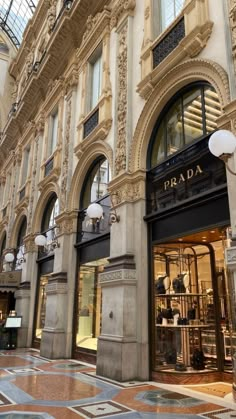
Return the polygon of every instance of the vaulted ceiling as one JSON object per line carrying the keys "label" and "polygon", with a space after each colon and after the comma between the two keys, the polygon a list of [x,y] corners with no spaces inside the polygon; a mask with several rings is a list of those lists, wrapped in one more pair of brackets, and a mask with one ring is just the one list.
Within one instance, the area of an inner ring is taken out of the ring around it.
{"label": "vaulted ceiling", "polygon": [[32,17],[38,2],[38,0],[0,0],[0,28],[7,34],[14,45],[19,48],[25,28],[29,19]]}

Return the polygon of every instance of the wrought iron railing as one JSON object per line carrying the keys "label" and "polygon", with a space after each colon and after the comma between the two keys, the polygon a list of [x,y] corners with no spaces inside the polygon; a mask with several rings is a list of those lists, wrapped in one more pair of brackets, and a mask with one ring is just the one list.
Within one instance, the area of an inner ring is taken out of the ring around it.
{"label": "wrought iron railing", "polygon": [[94,113],[85,121],[83,129],[83,137],[84,139],[95,129],[98,124],[99,120],[99,109],[96,109]]}
{"label": "wrought iron railing", "polygon": [[176,24],[158,44],[157,44],[153,50],[153,68],[157,67],[178,45],[180,42],[185,36],[185,30],[184,17],[182,17]]}

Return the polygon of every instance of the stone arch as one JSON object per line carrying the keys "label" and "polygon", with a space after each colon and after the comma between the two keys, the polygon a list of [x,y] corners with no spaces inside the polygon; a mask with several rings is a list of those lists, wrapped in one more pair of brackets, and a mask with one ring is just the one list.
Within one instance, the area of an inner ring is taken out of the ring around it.
{"label": "stone arch", "polygon": [[34,234],[40,232],[42,219],[45,208],[49,200],[53,193],[55,193],[59,200],[59,187],[57,184],[50,182],[50,183],[46,185],[45,189],[43,190],[37,203],[35,211],[32,220],[32,233]]}
{"label": "stone arch", "polygon": [[19,232],[23,219],[26,218],[27,222],[28,222],[26,210],[23,210],[16,218],[12,229],[10,241],[10,247],[15,248],[16,246]]}
{"label": "stone arch", "polygon": [[230,94],[228,76],[224,69],[218,64],[209,60],[197,59],[195,60],[189,60],[179,65],[166,74],[155,87],[151,95],[146,103],[138,121],[130,149],[129,160],[129,171],[134,172],[140,169],[146,170],[146,160],[147,150],[153,128],[160,113],[166,104],[171,98],[176,93],[185,86],[196,81],[207,81],[214,87],[219,97],[222,108],[230,102]]}
{"label": "stone arch", "polygon": [[109,165],[111,169],[112,176],[113,178],[113,152],[111,148],[108,144],[103,141],[98,141],[92,144],[82,153],[80,157],[72,179],[71,188],[68,201],[68,209],[71,210],[78,209],[79,198],[85,177],[94,160],[101,155],[107,158]]}

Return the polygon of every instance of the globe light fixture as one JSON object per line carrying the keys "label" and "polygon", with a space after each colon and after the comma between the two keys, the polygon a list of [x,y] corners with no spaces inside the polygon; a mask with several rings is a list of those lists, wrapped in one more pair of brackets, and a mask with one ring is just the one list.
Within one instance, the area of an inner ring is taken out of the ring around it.
{"label": "globe light fixture", "polygon": [[89,205],[87,209],[87,214],[89,218],[94,219],[100,219],[102,217],[103,213],[103,209],[101,205],[97,203],[93,203]]}
{"label": "globe light fixture", "polygon": [[46,237],[44,235],[40,234],[36,236],[35,239],[35,244],[38,246],[45,246],[47,241]]}
{"label": "globe light fixture", "polygon": [[12,263],[14,261],[15,257],[13,253],[9,252],[10,253],[6,253],[4,258],[7,263]]}
{"label": "globe light fixture", "polygon": [[218,130],[212,134],[209,140],[208,146],[210,151],[214,156],[218,157],[222,160],[223,160],[225,164],[227,169],[231,174],[236,175],[236,174],[228,165],[228,161],[231,156],[232,156],[236,149],[236,139],[235,135],[231,132],[227,130]]}

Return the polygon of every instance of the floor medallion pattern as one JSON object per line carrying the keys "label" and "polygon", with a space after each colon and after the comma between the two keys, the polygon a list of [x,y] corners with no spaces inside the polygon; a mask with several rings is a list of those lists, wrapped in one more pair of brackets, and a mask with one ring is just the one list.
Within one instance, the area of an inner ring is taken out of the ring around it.
{"label": "floor medallion pattern", "polygon": [[224,383],[216,383],[208,385],[188,386],[160,384],[148,382],[130,381],[123,383],[97,376],[94,366],[74,360],[51,360],[42,358],[38,351],[21,349],[12,351],[0,351],[0,419],[100,419],[104,418],[125,419],[228,419],[236,418],[236,405],[230,397],[231,393],[231,386]]}

